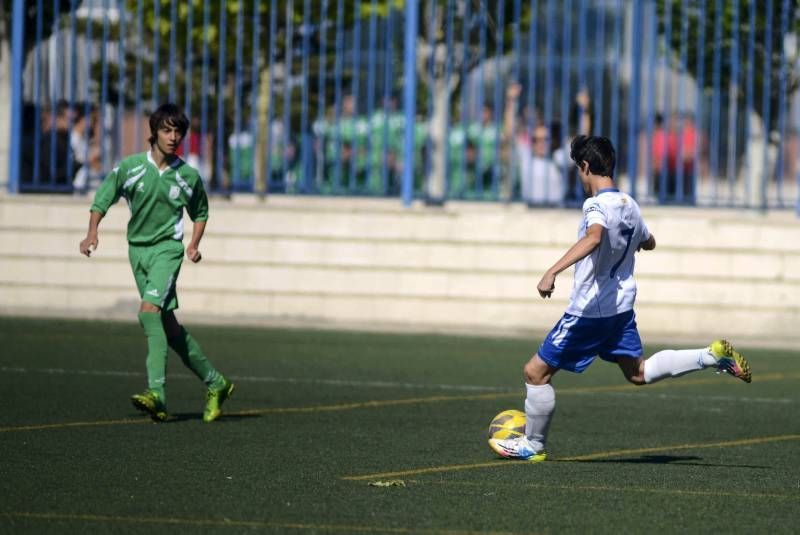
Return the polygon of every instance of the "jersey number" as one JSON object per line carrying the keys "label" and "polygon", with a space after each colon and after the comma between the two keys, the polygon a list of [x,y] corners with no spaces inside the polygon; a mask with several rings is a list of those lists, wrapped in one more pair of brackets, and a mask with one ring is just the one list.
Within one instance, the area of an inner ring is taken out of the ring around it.
{"label": "jersey number", "polygon": [[617,271],[619,267],[624,260],[630,247],[631,241],[635,231],[635,226],[621,231],[622,236],[628,237],[627,238],[625,249],[622,256],[618,262],[613,266],[610,272],[610,278],[614,278]]}

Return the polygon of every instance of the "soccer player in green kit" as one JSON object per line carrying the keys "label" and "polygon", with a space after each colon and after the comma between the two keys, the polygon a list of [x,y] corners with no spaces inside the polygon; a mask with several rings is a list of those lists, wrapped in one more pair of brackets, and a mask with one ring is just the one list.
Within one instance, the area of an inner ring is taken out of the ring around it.
{"label": "soccer player in green kit", "polygon": [[80,252],[88,257],[98,246],[98,226],[108,209],[122,197],[126,198],[131,214],[127,228],[130,262],[141,299],[138,317],[147,339],[148,352],[146,362],[148,389],[132,396],[131,401],[136,408],[149,414],[154,421],[168,420],[165,386],[168,345],[184,362],[208,387],[203,420],[208,423],[218,418],[224,401],[231,396],[235,386],[215,369],[195,340],[176,319],[174,311],[178,306],[176,284],[183,257],[183,211],[184,207],[193,222],[192,238],[185,251],[186,257],[194,263],[201,261],[199,246],[208,218],[208,200],[199,173],[175,154],[189,127],[189,120],[176,105],[169,103],[160,106],[149,118],[151,150],[124,158],[109,174],[98,189],[91,207],[88,232],[80,247]]}

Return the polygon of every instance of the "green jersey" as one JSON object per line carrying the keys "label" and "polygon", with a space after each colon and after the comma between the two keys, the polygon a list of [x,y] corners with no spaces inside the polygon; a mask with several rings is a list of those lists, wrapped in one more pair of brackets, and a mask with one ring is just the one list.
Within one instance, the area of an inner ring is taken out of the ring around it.
{"label": "green jersey", "polygon": [[133,245],[152,245],[167,239],[181,241],[183,237],[183,212],[184,206],[192,221],[206,221],[208,217],[208,199],[198,172],[178,157],[165,170],[159,170],[148,151],[130,156],[122,160],[119,165],[110,172],[98,189],[90,210],[105,215],[108,209],[122,197],[126,198],[131,214],[127,230],[127,241]]}

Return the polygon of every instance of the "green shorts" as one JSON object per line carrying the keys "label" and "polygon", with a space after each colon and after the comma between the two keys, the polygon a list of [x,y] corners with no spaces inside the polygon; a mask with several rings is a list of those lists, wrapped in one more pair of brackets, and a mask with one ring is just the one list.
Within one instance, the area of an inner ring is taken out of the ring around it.
{"label": "green shorts", "polygon": [[176,284],[183,260],[184,250],[182,242],[173,240],[165,240],[153,245],[147,246],[129,245],[129,258],[133,273],[141,299],[158,307],[163,311],[178,309],[178,302],[176,292]]}

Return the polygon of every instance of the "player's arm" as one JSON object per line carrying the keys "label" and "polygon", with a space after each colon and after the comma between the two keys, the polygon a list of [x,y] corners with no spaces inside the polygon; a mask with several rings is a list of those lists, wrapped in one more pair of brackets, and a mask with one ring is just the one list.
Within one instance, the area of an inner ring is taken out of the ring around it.
{"label": "player's arm", "polygon": [[199,245],[204,233],[208,218],[208,198],[199,176],[193,188],[192,195],[187,206],[187,211],[190,218],[193,222],[193,227],[192,238],[186,249],[186,255],[188,259],[195,263],[199,262],[203,258],[199,250]]}
{"label": "player's arm", "polygon": [[99,223],[105,215],[110,206],[118,201],[122,191],[119,182],[119,168],[115,168],[106,177],[98,189],[95,195],[94,201],[90,209],[90,219],[86,237],[79,244],[80,253],[88,257],[97,247],[99,243],[98,234]]}
{"label": "player's arm", "polygon": [[556,276],[563,271],[574,264],[592,253],[601,243],[606,228],[599,224],[594,224],[588,227],[585,235],[580,239],[545,273],[537,286],[537,290],[542,298],[550,297],[554,289],[554,284]]}
{"label": "player's arm", "polygon": [[644,250],[648,251],[653,250],[656,246],[656,242],[653,234],[651,233],[649,237],[645,240],[640,243],[637,250]]}
{"label": "player's arm", "polygon": [[89,225],[86,236],[80,243],[80,253],[88,257],[89,257],[93,251],[97,248],[99,242],[98,237],[98,230],[99,224],[104,215],[97,211],[91,211],[90,216]]}
{"label": "player's arm", "polygon": [[186,255],[188,259],[195,263],[199,262],[202,258],[199,248],[200,241],[204,233],[207,221],[205,220],[199,220],[193,222],[193,228],[192,237],[190,242],[186,249]]}

